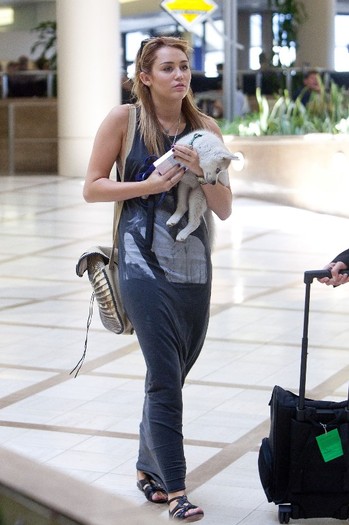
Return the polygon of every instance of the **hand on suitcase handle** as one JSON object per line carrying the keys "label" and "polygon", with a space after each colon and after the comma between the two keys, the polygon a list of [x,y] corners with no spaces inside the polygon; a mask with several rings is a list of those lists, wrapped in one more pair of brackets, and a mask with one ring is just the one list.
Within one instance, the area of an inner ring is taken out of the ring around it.
{"label": "hand on suitcase handle", "polygon": [[[310,284],[312,283],[314,278],[319,279],[326,277],[331,278],[332,276],[331,271],[328,269],[324,269],[320,270],[309,270],[304,272],[304,283],[306,284]],[[343,274],[349,274],[349,269],[345,269],[347,270],[342,270],[338,273]]]}
{"label": "hand on suitcase handle", "polygon": [[[309,314],[311,284],[314,278],[320,279],[326,277],[331,278],[332,276],[330,269],[324,269],[320,270],[310,270],[304,272],[305,293],[304,314],[302,343],[301,362],[300,379],[299,396],[299,404],[298,406],[299,410],[304,410],[305,402],[306,380],[307,357],[308,353],[308,336]],[[349,269],[340,270],[340,274],[349,274]]]}

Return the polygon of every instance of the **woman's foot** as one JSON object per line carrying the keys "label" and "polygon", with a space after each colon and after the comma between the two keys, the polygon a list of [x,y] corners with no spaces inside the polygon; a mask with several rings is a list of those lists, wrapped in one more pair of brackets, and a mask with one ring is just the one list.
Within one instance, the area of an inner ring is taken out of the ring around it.
{"label": "woman's foot", "polygon": [[168,496],[166,491],[162,485],[143,472],[137,471],[137,486],[140,491],[143,492],[147,500],[151,502],[156,503],[162,504],[163,503],[167,503],[168,499]]}
{"label": "woman's foot", "polygon": [[168,500],[169,508],[169,515],[170,519],[181,520],[187,522],[187,523],[201,520],[204,516],[204,511],[199,507],[194,505],[189,502],[186,495],[182,493],[182,495],[174,497]]}

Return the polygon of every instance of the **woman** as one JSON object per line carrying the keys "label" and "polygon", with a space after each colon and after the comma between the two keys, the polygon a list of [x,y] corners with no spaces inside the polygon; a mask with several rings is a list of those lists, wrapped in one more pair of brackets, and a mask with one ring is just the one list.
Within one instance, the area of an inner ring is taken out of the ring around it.
{"label": "woman", "polygon": [[[149,501],[156,503],[168,503],[170,518],[191,522],[199,520],[204,516],[203,509],[188,502],[185,491],[186,464],[183,448],[182,421],[182,389],[186,376],[198,357],[204,342],[208,325],[211,284],[211,266],[209,237],[205,220],[184,242],[175,242],[176,234],[187,222],[186,216],[176,226],[168,227],[166,222],[176,208],[177,185],[188,168],[199,177],[203,176],[196,148],[176,144],[177,139],[195,129],[206,128],[222,136],[214,120],[201,113],[195,105],[190,87],[191,77],[188,42],[172,37],[156,37],[143,42],[137,55],[133,92],[136,102],[138,124],[132,148],[126,162],[125,182],[116,182],[109,179],[110,172],[124,145],[127,129],[129,107],[124,104],[113,109],[102,123],[95,140],[84,187],[84,196],[87,202],[106,201],[125,201],[119,226],[119,266],[121,291],[126,311],[135,329],[147,367],[143,416],[140,428],[140,444],[137,465],[137,485]],[[209,208],[223,221],[231,214],[232,196],[230,188],[217,184],[202,186]],[[172,148],[179,163],[165,173],[148,170],[150,162]]]}
{"label": "woman", "polygon": [[324,283],[327,285],[331,285],[338,286],[345,283],[349,282],[349,274],[342,274],[338,273],[342,270],[345,270],[349,268],[349,248],[335,257],[332,262],[325,266],[325,269],[331,270],[332,278],[326,277],[318,280],[322,283]]}

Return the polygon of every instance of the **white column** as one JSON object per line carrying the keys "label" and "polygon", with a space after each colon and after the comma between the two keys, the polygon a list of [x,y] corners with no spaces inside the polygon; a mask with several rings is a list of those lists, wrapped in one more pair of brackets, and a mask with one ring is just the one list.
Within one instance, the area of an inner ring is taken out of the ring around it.
{"label": "white column", "polygon": [[119,0],[57,0],[58,83],[58,97],[59,175],[84,177],[95,134],[101,122],[110,109],[120,101],[121,53],[119,26]]}
{"label": "white column", "polygon": [[306,67],[323,68],[329,70],[334,70],[335,27],[336,0],[308,0],[304,4],[309,18],[300,26],[299,33],[299,47],[297,51],[297,66],[302,67]]}

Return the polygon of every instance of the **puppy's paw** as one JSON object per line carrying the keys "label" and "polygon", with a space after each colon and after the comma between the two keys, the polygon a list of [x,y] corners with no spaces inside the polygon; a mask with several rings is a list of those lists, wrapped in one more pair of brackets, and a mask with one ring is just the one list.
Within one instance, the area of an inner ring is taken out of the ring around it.
{"label": "puppy's paw", "polygon": [[183,242],[187,239],[188,235],[189,234],[184,234],[181,232],[179,232],[176,237],[176,241],[179,242]]}
{"label": "puppy's paw", "polygon": [[166,225],[170,227],[176,225],[179,221],[181,217],[174,214],[167,220]]}

